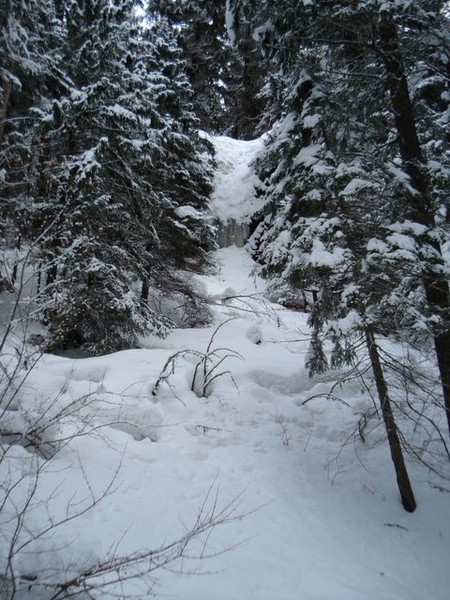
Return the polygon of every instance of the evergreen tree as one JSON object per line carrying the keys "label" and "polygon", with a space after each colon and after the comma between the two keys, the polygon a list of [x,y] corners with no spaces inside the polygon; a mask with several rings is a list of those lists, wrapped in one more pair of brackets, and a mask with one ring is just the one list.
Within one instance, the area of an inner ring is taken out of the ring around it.
{"label": "evergreen tree", "polygon": [[224,6],[212,0],[155,0],[149,4],[153,19],[163,15],[177,32],[177,38],[186,62],[188,77],[194,92],[193,107],[201,128],[212,133],[226,133],[237,138],[253,138],[262,113],[263,102],[259,95],[262,87],[265,69],[253,37],[248,19],[241,19],[239,23],[239,36],[230,35],[227,25]]}
{"label": "evergreen tree", "polygon": [[177,41],[183,53],[183,58],[186,62],[186,72],[194,93],[193,100],[194,111],[199,120],[200,127],[211,132],[222,132],[226,129],[227,91],[225,82],[232,58],[231,47],[227,40],[223,7],[217,3],[210,0],[156,0],[150,4],[151,19],[161,17],[169,22],[173,30],[177,32]]}
{"label": "evergreen tree", "polygon": [[[133,0],[72,0],[64,6],[65,41],[61,48],[61,67],[65,69],[66,85],[56,100],[43,102],[32,134],[40,153],[33,163],[26,159],[21,162],[27,173],[25,188],[30,199],[32,228],[39,241],[38,261],[46,266],[46,281],[42,305],[49,332],[44,347],[53,350],[79,345],[89,352],[108,352],[136,344],[136,335],[148,332],[162,334],[172,323],[149,298],[150,291],[183,297],[193,320],[201,305],[184,273],[204,268],[211,235],[204,215],[210,186],[207,161],[200,157],[200,141],[195,135],[193,114],[189,102],[191,92],[173,35],[163,23],[141,28]],[[40,236],[50,226],[49,236]]]}
{"label": "evergreen tree", "polygon": [[65,84],[64,77],[58,67],[60,59],[59,52],[62,33],[61,19],[53,0],[34,2],[27,0],[1,0],[0,5],[0,210],[2,253],[2,283],[7,282],[8,288],[14,283],[17,272],[17,263],[13,266],[4,260],[6,250],[14,248],[18,251],[21,245],[21,240],[30,233],[30,210],[32,202],[30,191],[36,187],[39,176],[37,166],[41,149],[34,135],[34,128],[41,118],[40,107],[57,93]]}
{"label": "evergreen tree", "polygon": [[[264,113],[264,108],[267,103],[268,75],[266,62],[253,35],[251,16],[245,11],[236,12],[234,18],[229,4],[226,19],[228,25],[228,34],[233,46],[233,61],[227,81],[228,92],[228,133],[232,136],[239,139],[252,139],[260,132]],[[264,124],[267,130],[267,117]]]}
{"label": "evergreen tree", "polygon": [[0,0],[0,145],[7,130],[12,128],[13,119],[32,105],[40,95],[45,93],[55,66],[55,47],[59,29],[56,10],[53,0],[44,0],[38,3],[27,0]]}
{"label": "evergreen tree", "polygon": [[[436,220],[443,209],[448,183],[442,175],[448,171],[448,134],[435,138],[436,129],[423,127],[435,120],[438,97],[440,132],[448,125],[448,81],[445,77],[448,53],[448,22],[441,2],[407,3],[372,2],[261,3],[258,33],[265,51],[285,79],[287,74],[294,83],[284,95],[285,124],[271,146],[277,162],[268,181],[268,198],[274,211],[257,234],[261,236],[260,254],[269,259],[267,269],[273,273],[281,271],[276,257],[282,255],[289,268],[282,268],[281,279],[294,281],[297,286],[310,282],[318,286],[321,300],[313,312],[312,321],[322,328],[324,322],[348,318],[352,310],[357,310],[357,331],[369,327],[382,333],[427,329],[433,335],[449,417],[449,362],[450,332],[448,287],[440,245],[445,237]],[[298,72],[309,65],[319,96],[325,94],[325,109],[308,113],[314,94],[304,98],[305,83],[298,84]],[[433,82],[434,102],[423,97],[430,84],[430,72],[437,76]],[[419,121],[419,111],[429,117]]]}
{"label": "evergreen tree", "polygon": [[[57,16],[53,0],[44,0],[38,3],[27,0],[0,0],[0,145],[2,166],[0,170],[2,176],[0,180],[7,186],[7,178],[16,166],[9,158],[9,150],[12,145],[19,152],[30,152],[30,141],[27,137],[35,118],[31,110],[45,98],[51,95],[52,90],[56,88],[59,74],[57,68],[61,28]],[[7,196],[7,192],[3,191],[2,200]],[[10,139],[6,142],[5,137],[9,135]]]}
{"label": "evergreen tree", "polygon": [[310,289],[316,298],[310,320],[314,332],[309,366],[317,370],[326,368],[320,340],[324,335],[333,342],[331,366],[339,366],[351,360],[354,342],[366,345],[375,379],[402,500],[406,510],[415,510],[415,501],[406,472],[375,335],[406,336],[410,342],[419,332],[428,332],[434,341],[450,427],[450,323],[448,286],[441,246],[447,236],[441,225],[448,193],[448,77],[448,21],[441,2],[406,3],[366,2],[264,2],[255,10],[257,33],[267,57],[273,62],[276,81],[285,81],[286,89],[277,99],[281,119],[273,131],[266,156],[259,161],[260,178],[265,181],[266,203],[263,219],[252,240],[264,270],[282,293]]}

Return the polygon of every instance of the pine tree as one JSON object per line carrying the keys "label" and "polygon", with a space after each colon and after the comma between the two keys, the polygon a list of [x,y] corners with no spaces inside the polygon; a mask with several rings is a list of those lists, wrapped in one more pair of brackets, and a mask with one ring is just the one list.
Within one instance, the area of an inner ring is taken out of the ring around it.
{"label": "pine tree", "polygon": [[28,0],[1,0],[0,5],[0,145],[3,141],[5,130],[10,129],[16,114],[30,107],[39,95],[44,93],[49,83],[55,63],[55,38],[58,34],[58,27],[57,16],[53,0],[45,0],[39,3],[32,2]]}
{"label": "pine tree", "polygon": [[182,51],[186,65],[188,78],[194,92],[193,101],[194,111],[199,120],[200,128],[212,133],[224,133],[239,138],[253,138],[262,113],[263,101],[260,95],[265,73],[264,63],[251,34],[249,19],[240,19],[239,24],[239,36],[234,36],[228,26],[224,6],[212,0],[155,0],[149,4],[152,19],[160,17],[166,18],[177,33],[177,39]]}
{"label": "pine tree", "polygon": [[[30,233],[31,190],[36,188],[39,177],[38,168],[40,149],[38,141],[34,135],[34,128],[41,118],[41,106],[55,95],[65,84],[64,77],[58,67],[60,59],[59,52],[62,32],[61,19],[52,0],[45,0],[41,2],[1,0],[0,5],[0,211],[2,247],[3,254],[14,248],[19,251],[22,239]],[[17,273],[17,263],[13,266],[2,260],[2,279],[9,287],[14,283]]]}
{"label": "pine tree", "polygon": [[[227,99],[227,115],[228,125],[227,132],[232,136],[239,139],[251,139],[261,132],[261,125],[267,100],[266,96],[267,90],[266,80],[268,77],[267,64],[253,35],[252,20],[253,5],[249,11],[242,7],[238,12],[231,3],[227,1],[226,6],[225,20],[229,39],[233,50],[232,59],[226,80],[228,92]],[[265,125],[267,129],[267,118]]]}
{"label": "pine tree", "polygon": [[[324,293],[311,318],[321,325],[324,320],[342,318],[354,306],[366,325],[384,333],[397,333],[402,329],[427,328],[434,338],[448,416],[450,408],[448,338],[450,334],[448,285],[440,245],[446,236],[437,224],[449,187],[443,175],[448,167],[448,135],[435,139],[433,129],[423,130],[437,105],[423,100],[430,72],[436,73],[441,128],[445,128],[448,111],[448,82],[443,75],[448,55],[448,21],[442,10],[443,2],[410,4],[373,2],[293,3],[261,3],[258,32],[267,55],[273,60],[282,77],[298,73],[305,64],[309,65],[316,81],[326,93],[328,106],[320,114],[302,115],[309,102],[300,97],[301,106],[295,106],[298,87],[296,82],[284,96],[285,119],[292,131],[271,145],[280,158],[269,182],[269,197],[275,209],[261,236],[260,255],[280,254],[273,222],[286,240],[285,261],[290,261],[289,277],[299,282],[311,272]],[[312,209],[314,229],[303,219],[299,228],[292,206],[295,200],[299,215]],[[430,117],[422,121],[414,110],[425,112]],[[415,97],[410,91],[419,80],[419,90]],[[281,213],[292,231],[288,238]],[[319,255],[332,271],[316,260]],[[296,186],[293,201],[290,186]],[[312,147],[311,136],[318,135]]]}
{"label": "pine tree", "polygon": [[330,364],[336,367],[352,360],[352,346],[357,342],[366,345],[376,384],[403,503],[407,510],[415,510],[415,501],[406,472],[375,336],[401,336],[411,341],[418,331],[427,331],[434,339],[448,419],[449,415],[449,351],[450,343],[449,296],[441,245],[447,237],[441,226],[448,183],[443,175],[448,169],[448,83],[444,73],[448,63],[448,21],[442,10],[443,2],[411,3],[371,2],[263,2],[256,11],[256,30],[267,57],[272,60],[276,79],[286,82],[286,91],[277,98],[280,120],[273,131],[266,154],[258,165],[266,190],[266,207],[253,241],[258,257],[275,287],[283,293],[295,293],[310,288],[316,299],[309,319],[314,331],[310,367],[325,367],[320,339],[325,336],[334,343]]}
{"label": "pine tree", "polygon": [[136,344],[137,335],[149,332],[162,334],[173,324],[149,298],[149,293],[177,296],[185,302],[189,320],[198,318],[198,312],[208,313],[190,286],[186,272],[204,268],[211,238],[205,211],[210,186],[207,161],[200,157],[201,143],[194,131],[195,122],[189,102],[191,92],[173,35],[162,22],[146,28],[140,26],[133,0],[72,0],[64,6],[65,39],[60,49],[66,84],[56,99],[41,102],[37,122],[30,133],[38,150],[33,161],[23,160],[32,234],[39,239],[37,261],[46,266],[46,281],[41,303],[48,332],[44,346],[49,351],[77,345],[90,352],[109,352]]}
{"label": "pine tree", "polygon": [[166,19],[177,36],[177,41],[182,51],[183,58],[186,62],[186,74],[194,92],[192,100],[195,114],[199,120],[199,124],[202,129],[215,133],[224,131],[226,127],[227,90],[225,81],[229,70],[230,63],[233,59],[230,45],[227,37],[225,25],[224,10],[219,4],[210,0],[157,0],[149,4],[151,19],[159,18]]}

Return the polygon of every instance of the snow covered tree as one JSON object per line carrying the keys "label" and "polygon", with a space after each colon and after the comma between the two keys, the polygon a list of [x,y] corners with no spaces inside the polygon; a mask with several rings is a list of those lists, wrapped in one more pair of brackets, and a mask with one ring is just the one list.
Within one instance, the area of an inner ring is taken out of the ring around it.
{"label": "snow covered tree", "polygon": [[[205,214],[210,185],[209,166],[203,146],[195,131],[195,120],[190,103],[191,91],[173,32],[162,21],[142,28],[132,0],[72,0],[64,5],[64,37],[58,49],[61,56],[60,69],[64,71],[64,82],[55,98],[43,98],[33,109],[36,118],[27,134],[35,149],[33,156],[8,153],[17,159],[24,174],[20,192],[26,200],[30,239],[39,239],[36,261],[46,266],[46,282],[40,301],[47,330],[44,349],[56,350],[77,345],[90,352],[108,352],[135,344],[137,335],[147,332],[163,334],[172,323],[160,308],[160,295],[175,296],[177,305],[184,305],[189,323],[198,318],[199,311],[207,320],[207,310],[192,289],[187,272],[203,270],[212,239]],[[155,304],[149,296],[150,292],[159,299]]]}
{"label": "snow covered tree", "polygon": [[27,0],[1,0],[0,7],[0,143],[2,143],[7,123],[11,126],[14,115],[24,107],[28,108],[37,97],[39,93],[43,93],[51,75],[55,62],[54,52],[55,38],[58,30],[57,16],[53,0],[44,0],[38,3]]}
{"label": "snow covered tree", "polygon": [[[297,286],[318,285],[320,300],[311,317],[321,328],[326,321],[345,318],[356,309],[359,330],[369,327],[384,334],[425,329],[433,336],[442,382],[448,419],[450,408],[449,348],[450,344],[449,297],[441,246],[446,236],[439,223],[448,189],[448,134],[436,139],[433,131],[422,126],[432,122],[438,98],[441,133],[448,127],[448,79],[444,76],[448,63],[448,21],[441,2],[391,3],[374,1],[364,2],[287,2],[263,3],[257,12],[258,34],[267,55],[271,57],[281,77],[294,82],[283,96],[284,121],[278,126],[267,161],[273,166],[261,164],[268,183],[269,214],[257,233],[261,240],[259,252],[267,263],[267,270]],[[304,92],[307,87],[299,72],[308,66],[316,88],[305,101]],[[310,110],[312,101],[325,92],[326,104],[322,111]],[[433,72],[434,103],[423,98]],[[426,120],[419,119],[419,110],[430,115]]]}
{"label": "snow covered tree", "polygon": [[252,139],[259,133],[266,101],[265,92],[267,73],[267,64],[253,36],[251,16],[246,10],[234,12],[232,6],[227,2],[226,20],[228,35],[233,47],[233,61],[227,78],[228,100],[227,116],[228,124],[227,130],[230,135],[239,139]]}
{"label": "snow covered tree", "polygon": [[315,370],[327,368],[320,340],[325,337],[332,341],[331,366],[339,366],[351,360],[355,342],[366,346],[375,379],[402,500],[406,510],[414,510],[415,502],[404,464],[375,336],[398,336],[411,341],[418,335],[428,334],[434,341],[449,425],[450,421],[449,372],[450,322],[448,285],[441,247],[448,237],[443,225],[449,173],[448,120],[448,19],[442,11],[443,2],[408,3],[364,2],[263,2],[255,11],[256,32],[267,56],[272,60],[275,77],[287,85],[275,104],[280,116],[259,166],[260,178],[265,181],[266,203],[261,222],[253,238],[254,250],[279,294],[310,293],[315,299],[310,320],[314,332],[309,366]]}
{"label": "snow covered tree", "polygon": [[183,58],[186,62],[186,72],[194,93],[192,100],[194,111],[199,120],[200,127],[211,132],[223,132],[226,127],[227,95],[226,80],[233,57],[231,46],[228,40],[225,25],[224,9],[216,2],[209,0],[155,0],[149,3],[149,11],[152,19],[161,18],[166,19],[176,33],[178,44],[182,50]]}
{"label": "snow covered tree", "polygon": [[201,128],[212,133],[226,133],[238,138],[253,138],[261,115],[263,104],[259,96],[265,71],[262,58],[252,37],[249,19],[239,20],[239,36],[234,35],[227,23],[225,6],[212,0],[154,0],[148,4],[152,20],[161,16],[167,19],[177,33],[177,39],[186,62],[187,75],[194,92],[193,107]]}
{"label": "snow covered tree", "polygon": [[45,99],[52,98],[62,84],[64,78],[58,69],[59,59],[58,51],[61,41],[61,22],[53,0],[34,2],[27,0],[1,0],[0,5],[0,207],[2,223],[2,241],[8,247],[16,245],[29,226],[27,214],[30,203],[28,186],[34,187],[36,180],[36,171],[28,168],[32,164],[36,164],[39,153],[39,149],[33,134],[33,128],[40,117],[38,108]]}

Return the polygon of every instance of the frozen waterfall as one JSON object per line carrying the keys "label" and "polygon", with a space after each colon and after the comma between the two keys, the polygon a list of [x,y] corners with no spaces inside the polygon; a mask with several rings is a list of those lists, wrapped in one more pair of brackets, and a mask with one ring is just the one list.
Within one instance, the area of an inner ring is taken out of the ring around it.
{"label": "frozen waterfall", "polygon": [[237,247],[243,247],[245,244],[249,236],[249,223],[239,222],[234,219],[229,219],[225,222],[218,220],[216,223],[217,232],[216,236],[216,240],[220,248],[228,247],[233,245]]}

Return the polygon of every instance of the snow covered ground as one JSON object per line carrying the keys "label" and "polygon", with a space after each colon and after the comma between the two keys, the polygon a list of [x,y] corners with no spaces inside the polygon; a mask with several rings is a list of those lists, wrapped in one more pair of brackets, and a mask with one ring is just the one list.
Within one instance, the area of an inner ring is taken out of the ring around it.
{"label": "snow covered ground", "polygon": [[[19,392],[13,417],[18,419],[31,407],[45,420],[83,399],[73,415],[71,409],[48,430],[49,439],[76,436],[63,446],[41,475],[25,526],[45,528],[50,513],[54,519],[99,497],[112,481],[108,494],[92,509],[32,542],[14,558],[15,569],[31,578],[76,571],[75,565],[88,567],[104,557],[128,555],[146,548],[157,548],[183,535],[194,525],[199,509],[205,501],[205,512],[229,506],[235,518],[191,543],[186,554],[194,556],[154,572],[157,583],[152,591],[159,597],[179,600],[446,600],[450,597],[450,494],[423,466],[408,462],[419,508],[411,515],[401,507],[387,445],[382,440],[382,427],[371,424],[364,444],[355,432],[361,415],[373,405],[369,394],[355,381],[341,385],[336,393],[343,402],[325,398],[333,382],[329,375],[311,380],[303,364],[309,345],[306,315],[263,301],[264,283],[252,274],[252,260],[243,248],[228,247],[217,251],[217,274],[199,277],[215,305],[216,322],[207,329],[175,329],[167,339],[145,338],[141,348],[102,357],[77,360],[47,355],[43,356]],[[202,353],[209,355],[207,371],[224,358],[212,375],[223,373],[208,386],[206,398],[191,391],[193,373]],[[133,592],[138,598],[148,598],[143,579],[116,585],[115,592],[120,599]],[[156,395],[151,394],[168,360],[178,352],[171,374],[159,384]],[[27,452],[16,445],[14,459],[27,471]],[[248,174],[244,164],[236,162],[237,168]],[[218,209],[226,211],[223,196]],[[8,548],[0,548],[1,560]]]}

